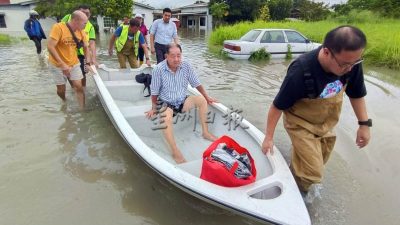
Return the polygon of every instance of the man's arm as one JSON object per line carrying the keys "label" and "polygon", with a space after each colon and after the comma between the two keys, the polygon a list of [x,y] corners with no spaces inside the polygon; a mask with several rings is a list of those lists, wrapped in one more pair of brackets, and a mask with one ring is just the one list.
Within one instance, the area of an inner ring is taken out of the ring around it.
{"label": "man's arm", "polygon": [[158,109],[157,108],[157,103],[158,95],[151,95],[152,108],[149,111],[145,112],[147,118],[150,118],[157,114],[157,110],[160,110]]}
{"label": "man's arm", "polygon": [[152,54],[156,53],[155,52],[154,39],[154,34],[150,34],[150,49]]}
{"label": "man's arm", "polygon": [[[90,62],[93,62],[91,50],[89,46],[89,43],[85,42],[84,43],[83,49],[84,53],[84,56],[86,60],[87,63],[90,64],[92,63]],[[88,70],[91,70],[90,66],[88,66],[86,67],[90,69]]]}
{"label": "man's arm", "polygon": [[[359,122],[360,121],[364,121],[368,120],[368,116],[366,108],[365,99],[364,97],[360,98],[350,98],[350,102],[352,106],[354,112]],[[362,148],[369,144],[370,137],[370,131],[369,127],[364,125],[360,125],[357,131],[356,143],[359,148]]]}
{"label": "man's arm", "polygon": [[268,113],[267,119],[266,132],[264,140],[262,144],[262,151],[265,155],[266,154],[270,151],[272,155],[273,153],[273,138],[276,126],[282,114],[282,110],[280,110],[273,104],[272,103]]}
{"label": "man's arm", "polygon": [[197,86],[196,88],[203,96],[206,100],[208,104],[212,104],[213,102],[217,102],[216,99],[213,98],[209,96],[208,95],[202,85]]}
{"label": "man's arm", "polygon": [[179,44],[179,40],[177,32],[177,28],[175,23],[172,24],[174,25],[173,28],[174,26],[173,37],[172,35],[175,44]]}
{"label": "man's arm", "polygon": [[48,41],[48,45],[47,47],[49,52],[58,63],[59,64],[61,69],[62,69],[64,75],[69,76],[70,74],[70,70],[71,68],[67,65],[62,60],[58,54],[55,48],[58,42],[58,41],[52,38],[51,37]]}
{"label": "man's arm", "polygon": [[114,45],[116,38],[116,37],[114,33],[111,38],[109,43],[109,47],[108,51],[110,56],[112,56],[113,52]]}
{"label": "man's arm", "polygon": [[175,44],[179,44],[179,38],[177,37],[175,38],[174,39]]}
{"label": "man's arm", "polygon": [[89,50],[91,57],[91,62],[96,65],[99,63],[97,63],[96,50],[96,45],[95,40],[90,40],[89,43]]}
{"label": "man's arm", "polygon": [[146,63],[148,66],[151,66],[150,59],[148,51],[147,44],[142,44],[141,46],[144,52]]}

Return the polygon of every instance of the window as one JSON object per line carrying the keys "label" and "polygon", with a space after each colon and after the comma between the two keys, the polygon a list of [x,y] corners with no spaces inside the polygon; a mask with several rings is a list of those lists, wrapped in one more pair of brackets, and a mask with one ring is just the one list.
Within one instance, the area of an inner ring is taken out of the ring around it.
{"label": "window", "polygon": [[6,28],[7,26],[6,27],[5,15],[4,14],[0,14],[0,28]]}
{"label": "window", "polygon": [[206,26],[206,18],[204,17],[200,17],[200,26]]}
{"label": "window", "polygon": [[113,18],[108,17],[104,17],[104,27],[108,28],[116,26],[115,25],[115,24],[112,19]]}
{"label": "window", "polygon": [[269,31],[266,31],[260,41],[260,43],[271,43],[271,35]]}
{"label": "window", "polygon": [[239,39],[242,41],[254,42],[260,34],[261,32],[261,30],[251,30],[242,37]]}
{"label": "window", "polygon": [[285,43],[285,38],[284,40],[283,32],[281,31],[271,31],[269,32],[271,36],[271,42],[274,43]]}
{"label": "window", "polygon": [[303,36],[298,33],[294,31],[285,31],[286,35],[288,39],[288,42],[295,43],[305,43],[307,42],[305,38]]}

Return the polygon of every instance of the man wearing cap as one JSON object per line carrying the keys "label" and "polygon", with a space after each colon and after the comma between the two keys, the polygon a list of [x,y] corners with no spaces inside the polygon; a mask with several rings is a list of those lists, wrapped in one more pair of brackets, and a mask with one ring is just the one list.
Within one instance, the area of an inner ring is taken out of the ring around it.
{"label": "man wearing cap", "polygon": [[114,44],[115,42],[115,47],[117,51],[117,55],[120,66],[120,68],[126,68],[126,60],[127,58],[131,68],[138,68],[137,59],[140,45],[143,48],[146,59],[146,65],[151,66],[146,44],[143,36],[139,30],[140,25],[139,21],[135,19],[131,19],[129,25],[123,25],[118,27],[111,38],[109,44],[109,55],[112,56],[113,52]]}
{"label": "man wearing cap", "polygon": [[41,45],[41,41],[42,39],[46,39],[46,36],[44,32],[38,19],[39,15],[35,10],[31,10],[29,14],[30,18],[25,21],[24,30],[26,31],[29,38],[31,40],[35,43],[37,54],[41,54],[42,49]]}
{"label": "man wearing cap", "polygon": [[[91,55],[91,62],[85,62],[84,58],[85,59],[83,50],[81,47],[77,52],[77,53],[80,63],[80,67],[83,74],[82,85],[84,88],[86,85],[86,74],[85,65],[89,65],[93,64],[97,65],[96,52],[96,46],[95,42],[96,38],[95,31],[94,27],[89,20],[88,20],[84,29],[85,32],[89,42],[89,52]],[[76,9],[82,12],[90,19],[91,14],[89,5],[81,5]],[[66,23],[70,21],[71,19],[71,14],[68,14],[60,21]],[[74,85],[70,81],[71,86]]]}
{"label": "man wearing cap", "polygon": [[157,63],[159,63],[165,59],[166,50],[168,45],[173,42],[178,45],[178,41],[177,30],[175,23],[170,20],[172,13],[171,9],[165,8],[163,11],[163,15],[162,19],[158,19],[154,21],[151,27],[150,32],[150,41],[151,45],[150,46],[152,54],[156,54],[157,59]]}
{"label": "man wearing cap", "polygon": [[[139,21],[141,25],[140,25],[139,29],[145,40],[146,46],[147,44],[148,34],[148,30],[144,23],[144,19],[142,15],[140,14],[136,14],[135,17],[135,19]],[[144,61],[144,49],[140,46],[139,45],[139,50],[138,54],[139,64],[142,65]]]}

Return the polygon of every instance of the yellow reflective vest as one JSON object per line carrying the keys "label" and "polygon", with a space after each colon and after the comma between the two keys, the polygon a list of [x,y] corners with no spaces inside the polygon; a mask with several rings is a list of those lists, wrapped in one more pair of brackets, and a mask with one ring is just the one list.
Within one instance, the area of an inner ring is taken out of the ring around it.
{"label": "yellow reflective vest", "polygon": [[[115,44],[117,52],[120,52],[123,48],[128,38],[129,26],[130,25],[122,25],[122,30],[120,35],[115,42]],[[138,56],[139,43],[140,31],[138,30],[134,35],[134,51],[136,56]]]}

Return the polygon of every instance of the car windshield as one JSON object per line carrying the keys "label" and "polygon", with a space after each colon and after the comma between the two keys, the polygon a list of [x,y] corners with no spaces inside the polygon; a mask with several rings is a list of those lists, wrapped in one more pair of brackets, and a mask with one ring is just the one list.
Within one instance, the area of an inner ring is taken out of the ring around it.
{"label": "car windshield", "polygon": [[240,38],[241,42],[242,41],[254,42],[257,38],[261,32],[260,30],[252,30],[250,31]]}

